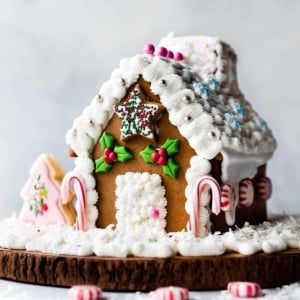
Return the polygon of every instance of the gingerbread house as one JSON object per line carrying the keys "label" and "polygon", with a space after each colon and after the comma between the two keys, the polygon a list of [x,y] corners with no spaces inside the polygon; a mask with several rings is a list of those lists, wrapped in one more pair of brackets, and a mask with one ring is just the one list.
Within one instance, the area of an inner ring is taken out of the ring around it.
{"label": "gingerbread house", "polygon": [[197,236],[206,236],[210,231],[225,230],[234,224],[241,225],[245,222],[256,223],[266,220],[266,200],[271,194],[271,184],[265,173],[265,167],[276,147],[276,142],[268,125],[255,111],[239,90],[236,78],[236,55],[229,45],[215,38],[203,37],[181,40],[177,44],[170,36],[165,41],[168,48],[160,47],[155,51],[149,44],[145,53],[121,60],[119,68],[113,71],[109,80],[102,85],[98,94],[74,122],[66,137],[72,155],[76,156],[74,170],[83,178],[86,189],[87,201],[84,213],[88,228],[97,227],[103,228],[111,224],[115,225],[117,230],[123,230],[127,233],[151,231],[157,232],[190,230]]}

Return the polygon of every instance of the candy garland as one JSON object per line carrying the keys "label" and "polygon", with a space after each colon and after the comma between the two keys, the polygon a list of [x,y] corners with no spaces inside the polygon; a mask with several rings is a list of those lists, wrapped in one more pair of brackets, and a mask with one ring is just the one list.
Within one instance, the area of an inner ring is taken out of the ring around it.
{"label": "candy garland", "polygon": [[184,58],[183,54],[180,52],[174,52],[164,47],[158,47],[156,50],[154,45],[149,43],[150,44],[146,44],[144,48],[144,53],[152,55],[154,55],[154,53],[158,56],[176,60],[177,61],[182,61]]}
{"label": "candy garland", "polygon": [[61,189],[61,201],[62,205],[68,204],[70,200],[69,194],[70,192],[70,186],[73,181],[74,183],[74,188],[75,194],[77,197],[78,203],[78,207],[76,207],[77,212],[76,223],[76,229],[79,230],[83,231],[87,230],[86,226],[87,204],[87,199],[86,190],[83,177],[77,172],[73,171],[66,174],[62,182]]}
{"label": "candy garland", "polygon": [[125,162],[133,157],[133,156],[129,150],[125,147],[116,145],[114,137],[106,132],[104,132],[99,141],[101,146],[101,150],[103,151],[103,154],[99,159],[95,160],[95,171],[96,173],[103,172],[107,172],[111,169],[115,162]]}
{"label": "candy garland", "polygon": [[216,214],[217,216],[220,212],[220,197],[221,191],[220,187],[218,183],[213,177],[209,176],[204,176],[198,180],[194,187],[193,193],[192,212],[190,213],[190,217],[188,225],[188,227],[191,231],[193,233],[198,237],[200,236],[199,221],[201,205],[200,206],[201,200],[201,194],[204,190],[207,187],[211,189],[212,195],[212,213]]}

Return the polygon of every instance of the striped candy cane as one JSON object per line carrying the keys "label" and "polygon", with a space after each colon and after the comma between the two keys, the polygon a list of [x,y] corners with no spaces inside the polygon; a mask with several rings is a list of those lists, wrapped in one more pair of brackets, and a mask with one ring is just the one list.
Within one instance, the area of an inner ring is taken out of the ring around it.
{"label": "striped candy cane", "polygon": [[243,179],[239,184],[239,205],[242,207],[249,207],[253,204],[254,198],[254,188],[252,180],[248,179]]}
{"label": "striped candy cane", "polygon": [[192,210],[190,214],[190,218],[189,220],[188,227],[196,236],[200,236],[199,220],[200,210],[201,194],[206,187],[210,187],[212,194],[212,212],[217,215],[220,213],[220,197],[221,191],[220,187],[218,183],[213,177],[209,176],[205,176],[201,178],[200,178],[195,185],[193,191],[192,206]]}
{"label": "striped candy cane", "polygon": [[268,200],[270,197],[272,193],[272,185],[271,180],[267,177],[262,176],[258,178],[257,179],[255,182],[255,186],[258,197],[262,200]]}
{"label": "striped candy cane", "polygon": [[255,297],[259,296],[261,292],[261,288],[259,284],[258,283],[250,282],[229,282],[227,286],[227,291],[231,294],[236,297]]}
{"label": "striped candy cane", "polygon": [[77,214],[76,223],[76,229],[79,230],[85,231],[86,229],[86,215],[87,201],[86,190],[83,177],[78,173],[76,172],[68,172],[63,179],[61,187],[61,198],[62,204],[67,204],[70,198],[69,196],[71,183],[74,182],[74,189],[78,202],[78,207],[76,207]]}
{"label": "striped candy cane", "polygon": [[225,212],[230,211],[234,208],[234,200],[235,196],[234,194],[234,190],[233,186],[229,183],[226,183],[222,186],[221,191],[221,198],[220,202],[221,206],[221,210]]}
{"label": "striped candy cane", "polygon": [[99,300],[101,299],[102,289],[99,287],[91,285],[78,285],[71,287],[69,291],[69,295],[72,300]]}
{"label": "striped candy cane", "polygon": [[156,289],[156,299],[159,300],[187,300],[189,296],[189,292],[188,289],[180,287],[171,286],[169,287],[163,287]]}

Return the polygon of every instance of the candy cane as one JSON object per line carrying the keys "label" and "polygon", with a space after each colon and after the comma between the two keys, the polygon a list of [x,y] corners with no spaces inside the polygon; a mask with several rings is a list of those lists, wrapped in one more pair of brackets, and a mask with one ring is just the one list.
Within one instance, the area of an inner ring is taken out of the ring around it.
{"label": "candy cane", "polygon": [[255,183],[256,191],[258,196],[261,200],[265,200],[269,199],[272,193],[272,187],[271,180],[267,177],[262,176],[257,179]]}
{"label": "candy cane", "polygon": [[200,209],[199,205],[201,200],[201,194],[203,191],[207,186],[211,189],[212,193],[212,212],[217,215],[220,213],[220,194],[221,192],[220,187],[217,181],[212,177],[208,176],[204,176],[198,180],[194,187],[193,192],[192,212],[190,214],[190,218],[188,226],[191,231],[197,236],[201,235],[200,234],[199,225],[198,226],[199,221],[199,217]]}
{"label": "candy cane", "polygon": [[239,205],[242,207],[249,207],[253,204],[254,198],[254,187],[251,179],[243,179],[239,184]]}
{"label": "candy cane", "polygon": [[79,230],[85,231],[86,229],[86,211],[87,201],[86,190],[83,177],[78,173],[76,172],[68,172],[63,179],[61,187],[61,198],[62,204],[67,204],[70,198],[69,196],[70,188],[71,183],[74,182],[74,189],[79,205],[78,209],[76,207],[77,212],[76,225],[76,229]]}
{"label": "candy cane", "polygon": [[222,186],[221,191],[221,200],[220,202],[221,206],[221,210],[225,212],[230,211],[234,208],[234,190],[233,186],[229,183],[226,183]]}
{"label": "candy cane", "polygon": [[156,295],[156,299],[159,300],[187,300],[189,296],[189,292],[188,289],[181,287],[172,286],[168,287],[163,287],[156,289],[155,293]]}
{"label": "candy cane", "polygon": [[242,282],[229,282],[227,286],[227,291],[231,294],[236,297],[255,297],[259,296],[261,292],[261,288],[259,284],[258,283],[250,282],[244,282],[240,281]]}

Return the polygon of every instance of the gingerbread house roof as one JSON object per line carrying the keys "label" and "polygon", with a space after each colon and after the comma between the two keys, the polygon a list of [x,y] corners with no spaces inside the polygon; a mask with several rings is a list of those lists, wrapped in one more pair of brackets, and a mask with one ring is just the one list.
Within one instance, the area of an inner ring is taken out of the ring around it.
{"label": "gingerbread house roof", "polygon": [[232,94],[221,90],[220,82],[211,74],[201,75],[193,71],[191,67],[173,60],[146,54],[141,54],[130,58],[122,59],[119,68],[113,71],[110,80],[103,84],[98,95],[92,101],[90,105],[85,108],[82,115],[76,119],[72,127],[67,134],[67,142],[78,156],[92,151],[102,132],[114,112],[113,106],[119,102],[125,95],[128,88],[137,81],[140,76],[150,83],[152,92],[160,97],[161,103],[167,108],[170,118],[170,122],[178,128],[183,137],[185,137],[198,155],[206,159],[211,159],[224,150],[250,155],[271,155],[276,147],[276,143],[271,131],[265,120],[258,115],[241,93],[237,91]]}

